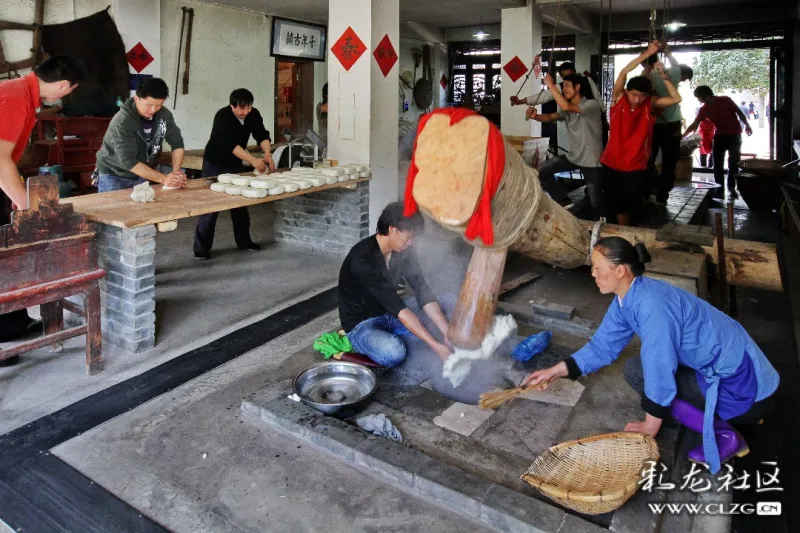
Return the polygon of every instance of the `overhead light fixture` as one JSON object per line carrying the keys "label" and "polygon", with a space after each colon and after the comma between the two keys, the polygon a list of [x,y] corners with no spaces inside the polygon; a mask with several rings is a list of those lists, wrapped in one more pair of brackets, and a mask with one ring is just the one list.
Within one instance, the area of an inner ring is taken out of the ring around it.
{"label": "overhead light fixture", "polygon": [[666,28],[670,31],[676,31],[681,28],[686,26],[688,24],[680,22],[674,21],[665,25],[665,29]]}
{"label": "overhead light fixture", "polygon": [[479,40],[482,40],[491,35],[484,29],[484,28],[482,24],[482,18],[481,16],[480,22],[480,26],[479,28],[473,36]]}

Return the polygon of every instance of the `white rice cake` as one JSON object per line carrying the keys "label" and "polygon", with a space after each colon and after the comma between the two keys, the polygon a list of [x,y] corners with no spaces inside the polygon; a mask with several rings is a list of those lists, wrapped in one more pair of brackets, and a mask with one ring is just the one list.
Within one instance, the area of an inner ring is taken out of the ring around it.
{"label": "white rice cake", "polygon": [[331,168],[325,168],[321,169],[321,173],[326,176],[330,176],[337,177],[341,176],[345,174],[345,169],[338,167],[333,167]]}
{"label": "white rice cake", "polygon": [[242,190],[242,196],[249,198],[261,198],[266,197],[268,193],[265,189],[250,188],[246,188]]}
{"label": "white rice cake", "polygon": [[245,187],[248,187],[251,181],[251,178],[247,177],[239,176],[233,177],[231,183],[234,185]]}
{"label": "white rice cake", "polygon": [[345,166],[343,167],[342,167],[345,173],[345,174],[350,175],[358,174],[358,172],[355,167],[351,166]]}
{"label": "white rice cake", "polygon": [[278,185],[278,181],[275,179],[254,179],[250,181],[250,187],[257,189],[270,189]]}
{"label": "white rice cake", "polygon": [[312,187],[317,187],[322,186],[326,184],[326,179],[321,177],[309,177],[308,180],[312,183]]}
{"label": "white rice cake", "polygon": [[280,185],[275,187],[271,188],[267,191],[269,195],[277,195],[281,194],[285,192],[284,186]]}
{"label": "white rice cake", "polygon": [[223,183],[212,183],[210,187],[211,190],[215,192],[220,192],[224,193],[226,188],[230,185]]}
{"label": "white rice cake", "polygon": [[234,177],[238,177],[237,175],[233,174],[222,174],[217,177],[217,181],[220,183],[229,184],[231,184]]}
{"label": "white rice cake", "polygon": [[342,182],[350,180],[353,177],[350,175],[345,174],[340,176],[336,179],[340,182]]}
{"label": "white rice cake", "polygon": [[367,178],[371,177],[371,171],[367,171],[365,172],[361,172],[359,175],[359,177],[363,178]]}
{"label": "white rice cake", "polygon": [[325,180],[326,184],[332,184],[337,182],[339,177],[333,176],[324,175],[323,177]]}
{"label": "white rice cake", "polygon": [[298,190],[299,190],[299,185],[291,181],[286,180],[286,181],[281,182],[281,186],[284,188],[284,192],[294,192]]}
{"label": "white rice cake", "polygon": [[225,193],[231,195],[235,196],[239,196],[243,194],[242,193],[243,187],[239,186],[234,186],[230,185],[225,188]]}
{"label": "white rice cake", "polygon": [[308,189],[312,187],[312,182],[308,180],[304,179],[298,179],[291,180],[291,182],[297,184],[300,190],[301,189]]}

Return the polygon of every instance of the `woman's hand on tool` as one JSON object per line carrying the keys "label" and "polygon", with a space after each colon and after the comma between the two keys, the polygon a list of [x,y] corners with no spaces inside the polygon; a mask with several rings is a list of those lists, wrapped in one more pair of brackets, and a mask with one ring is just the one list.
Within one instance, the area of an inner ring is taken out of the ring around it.
{"label": "woman's hand on tool", "polygon": [[548,383],[553,381],[556,379],[568,376],[568,370],[565,362],[561,362],[551,367],[546,369],[536,371],[526,376],[522,383],[522,386],[532,386],[544,383]]}
{"label": "woman's hand on tool", "polygon": [[653,416],[648,414],[647,413],[645,421],[638,421],[630,422],[626,425],[624,430],[627,432],[633,432],[642,433],[655,438],[662,424],[662,419]]}

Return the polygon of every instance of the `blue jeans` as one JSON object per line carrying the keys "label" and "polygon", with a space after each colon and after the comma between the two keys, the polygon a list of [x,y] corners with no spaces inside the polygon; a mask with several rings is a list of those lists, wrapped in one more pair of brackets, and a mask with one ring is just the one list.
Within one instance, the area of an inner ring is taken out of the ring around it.
{"label": "blue jeans", "polygon": [[[401,364],[407,357],[407,346],[406,341],[411,342],[418,340],[398,319],[389,313],[362,321],[347,334],[355,352],[367,356],[375,362],[387,368],[393,368]],[[418,315],[430,332],[430,324],[415,298],[409,298],[405,300],[407,308]],[[441,307],[446,316],[450,316],[455,306],[456,299],[454,295],[446,294],[438,299]]]}
{"label": "blue jeans", "polygon": [[98,191],[99,193],[119,190],[130,189],[146,181],[142,178],[130,178],[107,174],[100,174],[97,185]]}

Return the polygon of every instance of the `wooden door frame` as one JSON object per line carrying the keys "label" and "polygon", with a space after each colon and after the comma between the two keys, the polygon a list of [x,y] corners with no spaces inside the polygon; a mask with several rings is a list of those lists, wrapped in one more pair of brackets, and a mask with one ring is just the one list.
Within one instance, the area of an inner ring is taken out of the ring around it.
{"label": "wooden door frame", "polygon": [[278,125],[278,112],[279,86],[278,76],[280,63],[293,63],[292,100],[293,104],[292,113],[293,134],[304,134],[307,129],[313,128],[315,103],[314,98],[314,62],[299,60],[292,58],[284,58],[276,57],[274,69],[273,142],[283,141]]}

